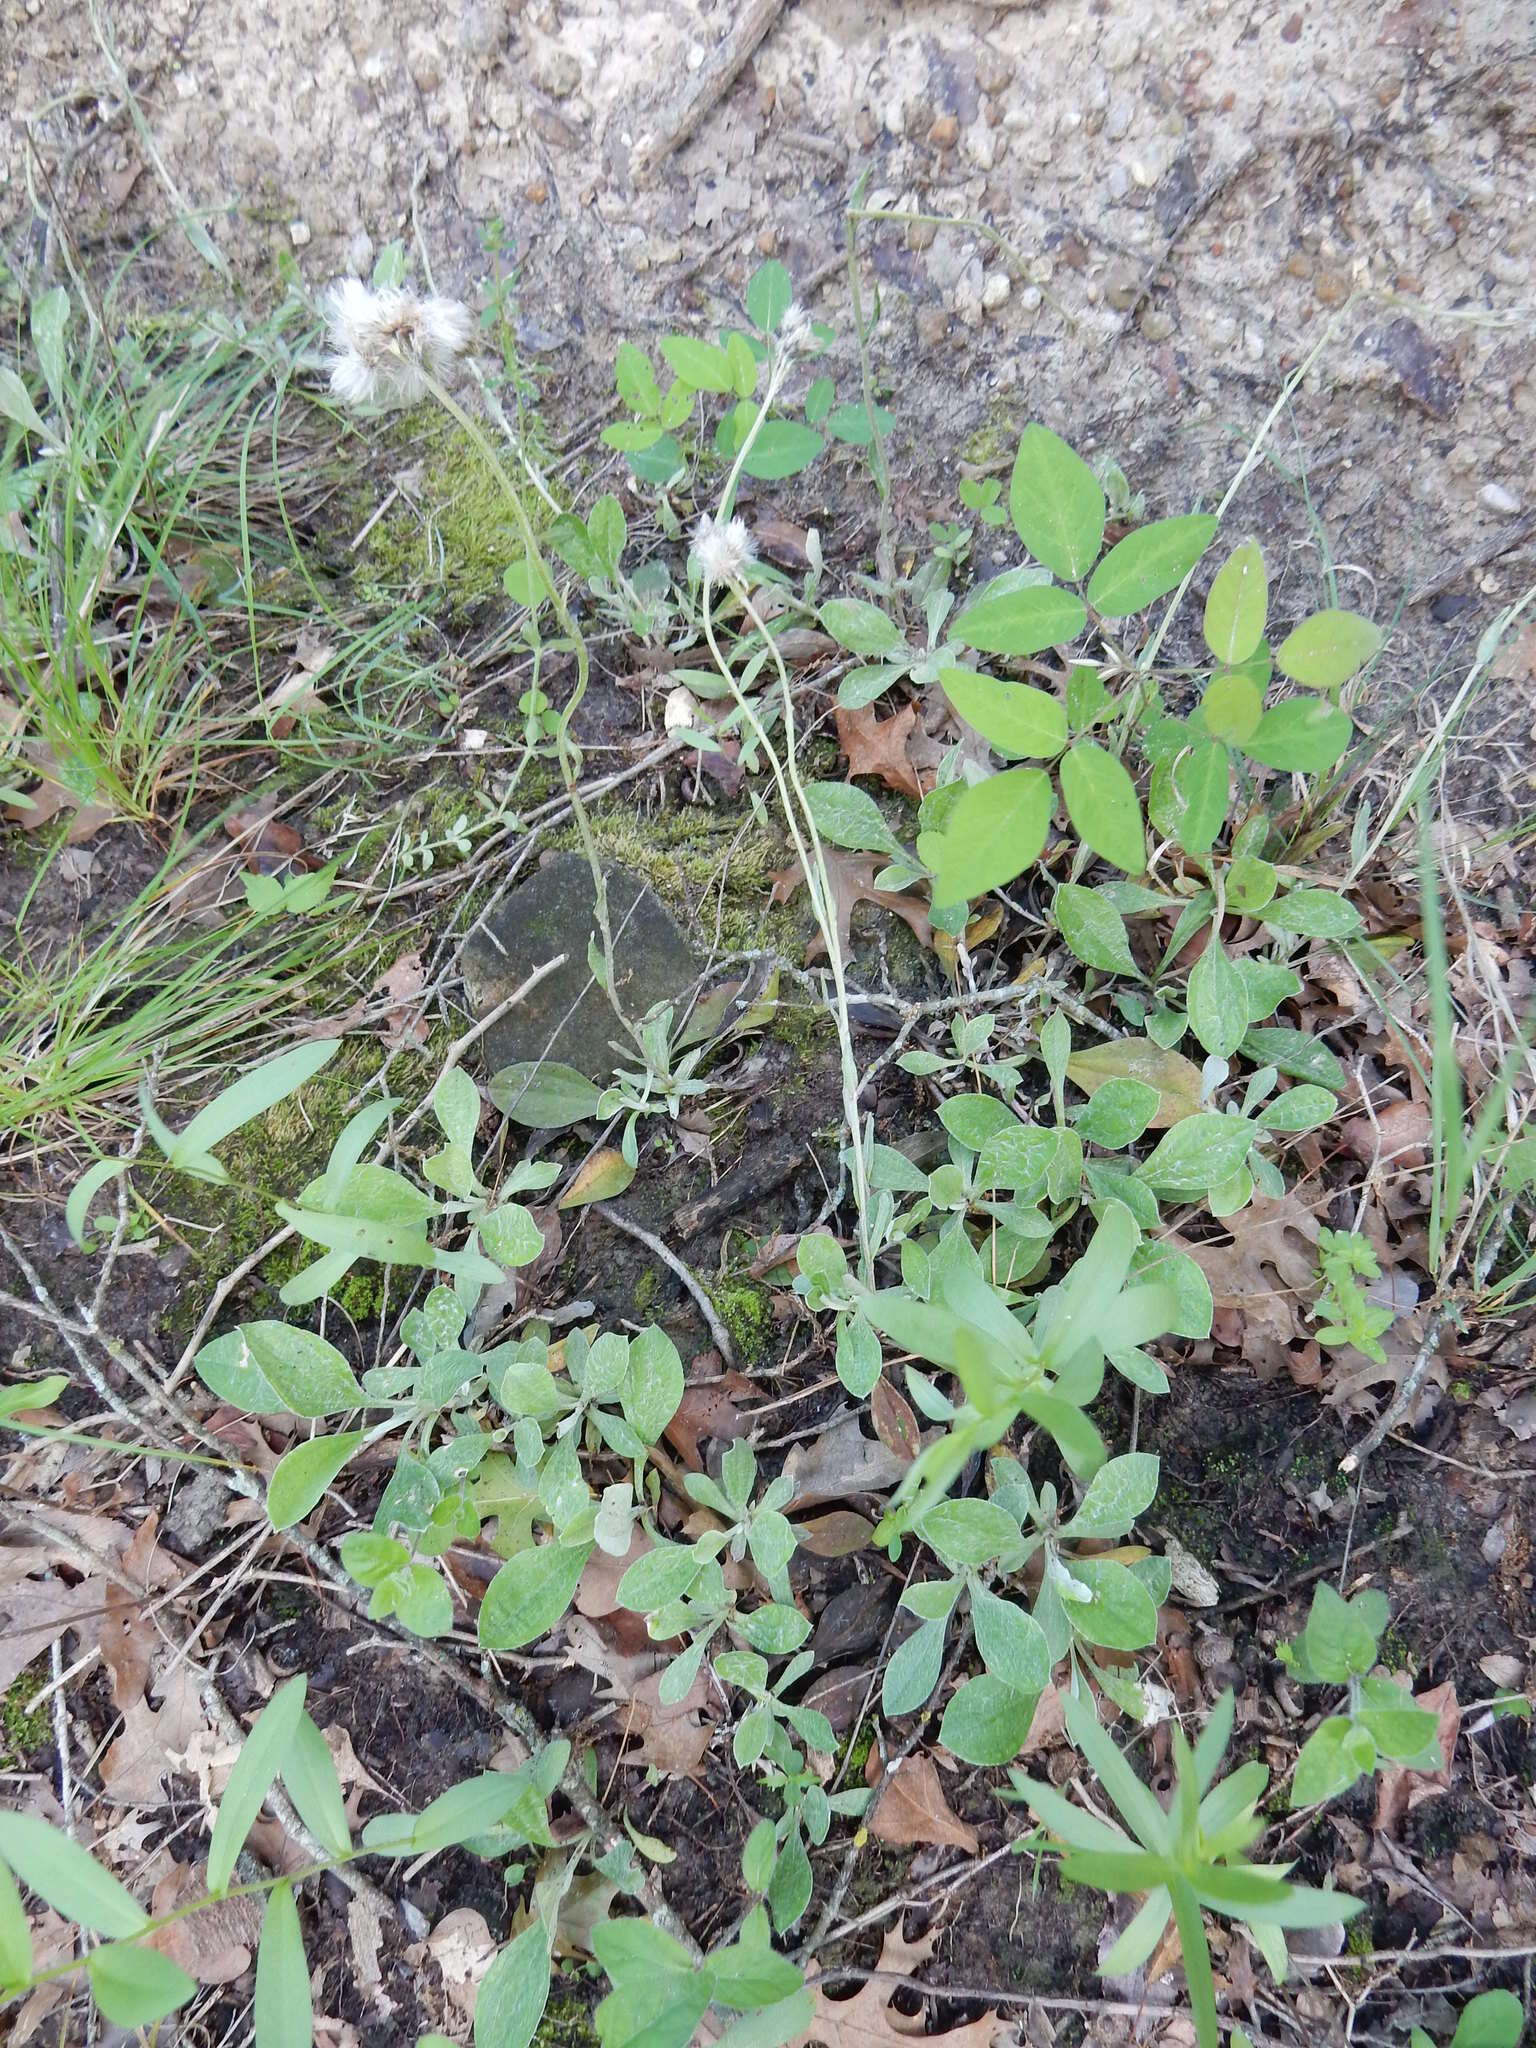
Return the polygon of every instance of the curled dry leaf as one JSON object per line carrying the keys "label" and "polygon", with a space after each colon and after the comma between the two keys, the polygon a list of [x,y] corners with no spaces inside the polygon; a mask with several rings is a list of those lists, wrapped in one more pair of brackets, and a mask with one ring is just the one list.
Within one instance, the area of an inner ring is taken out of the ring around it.
{"label": "curled dry leaf", "polygon": [[795,1490],[790,1504],[793,1509],[828,1501],[846,1500],[850,1495],[882,1492],[901,1480],[911,1460],[880,1442],[863,1437],[858,1415],[850,1413],[827,1428],[814,1441],[794,1445],[785,1459],[783,1472],[794,1480]]}
{"label": "curled dry leaf", "polygon": [[[823,850],[833,894],[835,924],[840,946],[846,956],[851,947],[851,915],[858,902],[868,902],[901,916],[923,947],[932,950],[932,933],[927,904],[914,895],[875,889],[874,878],[887,863],[875,856],[847,853],[827,845]],[[792,868],[773,872],[772,903],[787,904],[805,879],[798,861]],[[812,962],[826,951],[818,932],[807,946],[806,959]]]}
{"label": "curled dry leaf", "polygon": [[1436,1772],[1417,1771],[1398,1764],[1384,1766],[1378,1780],[1375,1826],[1389,1836],[1397,1835],[1407,1814],[1417,1805],[1451,1786],[1450,1768],[1460,1731],[1461,1713],[1453,1681],[1448,1681],[1413,1697],[1414,1706],[1437,1715],[1437,1735],[1445,1768]]}
{"label": "curled dry leaf", "polygon": [[473,1908],[463,1908],[450,1912],[435,1924],[424,1946],[438,1967],[449,2003],[466,2025],[474,2019],[479,1986],[499,1948],[483,1915]]}
{"label": "curled dry leaf", "polygon": [[1278,1198],[1255,1197],[1246,1208],[1228,1220],[1232,1243],[1193,1243],[1175,1236],[1170,1243],[1195,1257],[1211,1286],[1217,1341],[1237,1347],[1262,1381],[1290,1368],[1290,1346],[1308,1337],[1305,1309],[1318,1290],[1317,1265],[1318,1222],[1294,1188]]}
{"label": "curled dry leaf", "polygon": [[908,1464],[918,1456],[920,1430],[911,1407],[883,1373],[876,1383],[871,1396],[871,1417],[878,1436],[887,1449]]}
{"label": "curled dry leaf", "polygon": [[[789,2048],[804,2048],[817,2041],[825,2048],[909,2048],[913,2039],[926,2036],[925,2014],[907,2015],[892,2005],[891,1976],[909,1976],[930,1957],[938,1939],[937,1931],[908,1944],[897,1927],[883,1938],[879,1961],[880,1979],[864,1984],[851,1999],[829,1998],[814,1968],[806,1979],[817,2000],[811,2027]],[[1011,2029],[993,2013],[966,2025],[928,2038],[952,2048],[990,2048]]]}
{"label": "curled dry leaf", "polygon": [[[956,1847],[975,1855],[980,1843],[975,1830],[959,1819],[948,1805],[932,1757],[916,1753],[898,1763],[870,1823],[870,1833],[880,1840],[899,1845],[927,1844]],[[866,1769],[866,1784],[877,1785],[883,1770],[878,1750],[871,1750]]]}
{"label": "curled dry leaf", "polygon": [[[910,702],[889,719],[880,720],[873,705],[851,710],[839,706],[835,713],[839,747],[848,760],[849,777],[870,776],[917,802],[933,786],[932,759],[942,752],[918,725],[916,707]],[[919,762],[930,770],[926,789],[919,773]]]}
{"label": "curled dry leaf", "polygon": [[197,1734],[207,1727],[196,1678],[184,1663],[175,1667],[154,1691],[157,1707],[142,1696],[125,1711],[123,1729],[101,1758],[100,1775],[107,1795],[118,1804],[159,1804],[165,1781],[178,1769],[179,1763]]}

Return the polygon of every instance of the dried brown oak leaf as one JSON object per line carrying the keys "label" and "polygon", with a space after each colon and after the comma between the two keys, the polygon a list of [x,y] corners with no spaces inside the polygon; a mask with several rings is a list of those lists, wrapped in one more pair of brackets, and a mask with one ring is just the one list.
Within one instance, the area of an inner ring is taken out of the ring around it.
{"label": "dried brown oak leaf", "polygon": [[[823,849],[834,900],[835,925],[840,946],[846,956],[851,947],[851,914],[858,902],[869,902],[902,916],[922,946],[932,949],[932,934],[927,905],[913,895],[875,889],[873,880],[886,862],[873,856],[849,854],[828,846]],[[804,879],[798,860],[792,868],[773,872],[772,900],[776,904],[788,903]],[[818,931],[807,947],[806,958],[810,962],[825,953],[824,943]]]}
{"label": "dried brown oak leaf", "polygon": [[[874,776],[890,788],[917,801],[926,793],[919,771],[923,754],[938,751],[918,723],[916,706],[909,703],[889,719],[879,720],[873,705],[851,710],[838,707],[835,716],[840,751],[847,757],[850,777]],[[918,750],[918,761],[913,758],[913,742]],[[928,786],[932,787],[933,777],[930,772]]]}
{"label": "dried brown oak leaf", "polygon": [[1294,1189],[1278,1199],[1258,1197],[1228,1221],[1233,1241],[1228,1245],[1171,1239],[1176,1248],[1194,1255],[1212,1289],[1216,1341],[1235,1345],[1262,1380],[1271,1378],[1290,1368],[1290,1345],[1308,1336],[1305,1309],[1318,1290],[1317,1263],[1318,1222]]}
{"label": "dried brown oak leaf", "polygon": [[[803,2048],[816,2041],[828,2048],[907,2048],[913,2039],[926,2036],[925,2013],[905,2014],[891,2003],[898,1988],[889,1979],[909,1976],[930,1957],[938,1938],[935,1932],[907,1944],[898,1927],[882,1941],[878,1979],[865,1983],[851,1999],[831,1999],[813,1971],[806,1980],[815,1995],[816,2009],[810,2028],[789,2048]],[[954,2048],[992,2048],[1001,2035],[1013,2033],[1012,2026],[991,2012],[966,2025],[927,2038]]]}
{"label": "dried brown oak leaf", "polygon": [[[899,1762],[871,1819],[868,1830],[876,1839],[898,1845],[928,1844],[957,1847],[974,1856],[980,1844],[975,1830],[957,1817],[948,1804],[933,1759],[924,1755],[913,1755]],[[866,1783],[877,1786],[883,1769],[877,1751],[871,1750],[866,1771]]]}

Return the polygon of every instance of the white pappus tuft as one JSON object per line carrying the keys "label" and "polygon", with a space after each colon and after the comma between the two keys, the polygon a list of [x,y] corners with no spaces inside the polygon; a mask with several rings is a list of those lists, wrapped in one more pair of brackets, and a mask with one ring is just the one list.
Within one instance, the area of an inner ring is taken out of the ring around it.
{"label": "white pappus tuft", "polygon": [[778,329],[776,339],[779,349],[787,355],[803,353],[809,348],[813,339],[811,315],[799,301],[792,301],[784,313]]}
{"label": "white pappus tuft", "polygon": [[332,393],[349,405],[412,406],[428,394],[430,380],[441,381],[470,346],[474,331],[472,315],[461,302],[436,296],[423,297],[403,288],[374,289],[351,277],[332,286],[326,306],[332,355],[328,358]]}
{"label": "white pappus tuft", "polygon": [[733,517],[728,522],[718,521],[707,512],[700,516],[694,530],[692,551],[700,566],[706,583],[739,582],[755,559],[755,546],[743,518]]}

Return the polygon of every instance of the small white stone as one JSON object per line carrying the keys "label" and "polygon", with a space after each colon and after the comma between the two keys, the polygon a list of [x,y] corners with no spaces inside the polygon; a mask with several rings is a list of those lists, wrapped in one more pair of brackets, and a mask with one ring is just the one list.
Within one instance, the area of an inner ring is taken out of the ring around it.
{"label": "small white stone", "polygon": [[706,53],[704,48],[700,43],[694,42],[689,45],[686,55],[687,68],[692,72],[697,72],[703,65]]}
{"label": "small white stone", "polygon": [[955,284],[954,299],[955,313],[965,326],[972,327],[980,326],[983,315],[983,266],[979,256],[974,256],[966,264]]}
{"label": "small white stone", "polygon": [[1105,123],[1105,136],[1112,141],[1120,141],[1127,135],[1134,119],[1135,103],[1129,98],[1119,98],[1110,106]]}
{"label": "small white stone", "polygon": [[1005,305],[1011,294],[1011,281],[1005,270],[993,269],[985,274],[982,291],[982,304],[984,312],[995,312]]}
{"label": "small white stone", "polygon": [[[186,100],[198,96],[199,86],[195,73],[187,69],[181,69],[174,74],[174,88],[179,99]],[[29,7],[29,14],[34,11]]]}
{"label": "small white stone", "polygon": [[1106,175],[1106,189],[1111,200],[1118,201],[1125,197],[1130,187],[1130,175],[1124,165],[1117,163],[1111,165]]}
{"label": "small white stone", "polygon": [[664,729],[669,736],[683,730],[697,730],[699,725],[698,704],[685,685],[677,685],[669,694],[666,700],[664,712]]}
{"label": "small white stone", "polygon": [[1246,326],[1243,332],[1243,344],[1245,352],[1251,360],[1258,361],[1263,358],[1265,351],[1265,342],[1262,334],[1255,326]]}
{"label": "small white stone", "polygon": [[311,242],[312,232],[308,224],[302,220],[294,220],[289,225],[290,240],[295,248],[303,248]]}
{"label": "small white stone", "polygon": [[461,744],[465,752],[477,752],[483,750],[487,744],[490,736],[486,729],[473,728],[465,731],[461,737]]}
{"label": "small white stone", "polygon": [[1491,482],[1484,485],[1478,493],[1479,501],[1485,508],[1499,516],[1512,517],[1521,511],[1521,501],[1504,486],[1496,482]]}
{"label": "small white stone", "polygon": [[1042,302],[1042,292],[1038,286],[1032,284],[1025,287],[1019,295],[1019,303],[1021,308],[1029,313],[1038,309]]}
{"label": "small white stone", "polygon": [[977,122],[966,130],[964,138],[965,153],[981,170],[990,171],[995,165],[997,154],[997,133],[982,122]]}

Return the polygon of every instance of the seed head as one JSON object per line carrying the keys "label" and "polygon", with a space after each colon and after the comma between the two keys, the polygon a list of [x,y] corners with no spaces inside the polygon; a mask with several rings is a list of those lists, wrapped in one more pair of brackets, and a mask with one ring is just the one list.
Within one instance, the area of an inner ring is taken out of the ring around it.
{"label": "seed head", "polygon": [[755,559],[755,547],[744,519],[735,516],[727,522],[718,522],[707,512],[700,516],[694,531],[693,551],[707,583],[739,582]]}
{"label": "seed head", "polygon": [[801,354],[808,349],[813,338],[811,316],[800,302],[793,300],[783,315],[776,337],[779,349],[787,355]]}
{"label": "seed head", "polygon": [[331,390],[349,405],[411,406],[427,395],[430,379],[441,380],[470,345],[474,326],[468,309],[460,302],[436,296],[423,297],[402,288],[373,289],[353,277],[333,285],[326,304],[332,354],[329,359]]}

